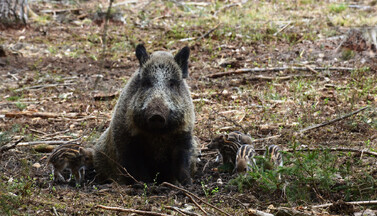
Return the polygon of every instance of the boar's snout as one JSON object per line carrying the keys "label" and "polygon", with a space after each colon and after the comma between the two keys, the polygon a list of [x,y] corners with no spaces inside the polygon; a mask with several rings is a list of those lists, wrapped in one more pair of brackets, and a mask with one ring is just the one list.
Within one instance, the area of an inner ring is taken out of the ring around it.
{"label": "boar's snout", "polygon": [[148,124],[149,124],[151,128],[163,128],[165,125],[166,120],[163,116],[158,114],[156,114],[152,115],[152,116],[148,118]]}
{"label": "boar's snout", "polygon": [[169,109],[164,103],[162,99],[158,98],[156,98],[151,101],[147,108],[147,122],[148,126],[152,129],[160,129],[164,128],[167,124],[167,120],[169,113]]}

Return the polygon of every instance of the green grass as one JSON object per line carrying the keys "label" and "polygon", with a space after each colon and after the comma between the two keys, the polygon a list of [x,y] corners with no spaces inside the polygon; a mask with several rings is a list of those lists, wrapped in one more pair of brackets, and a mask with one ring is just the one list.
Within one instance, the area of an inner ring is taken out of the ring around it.
{"label": "green grass", "polygon": [[340,4],[333,4],[329,5],[329,11],[332,13],[340,13],[344,11],[348,8],[348,5],[342,3]]}
{"label": "green grass", "polygon": [[[335,194],[345,201],[375,199],[377,191],[377,180],[373,178],[370,173],[360,171],[356,166],[362,166],[363,162],[357,159],[355,163],[350,160],[346,160],[346,165],[340,166],[338,162],[339,157],[345,157],[344,153],[334,153],[326,149],[318,150],[307,152],[302,152],[298,151],[284,154],[285,166],[274,170],[267,170],[259,169],[254,172],[249,172],[246,176],[240,175],[236,178],[230,181],[230,185],[237,185],[241,192],[250,188],[261,191],[272,196],[281,193],[285,194],[285,199],[291,203],[303,204],[307,202],[320,202],[323,198],[328,199],[332,199]],[[282,173],[282,182],[278,178],[278,173]],[[351,153],[346,157],[352,157]],[[259,166],[262,162],[258,162]]]}

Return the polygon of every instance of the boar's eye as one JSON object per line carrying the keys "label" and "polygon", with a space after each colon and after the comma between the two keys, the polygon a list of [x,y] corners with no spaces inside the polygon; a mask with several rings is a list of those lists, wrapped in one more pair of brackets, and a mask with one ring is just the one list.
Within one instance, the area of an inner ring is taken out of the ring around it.
{"label": "boar's eye", "polygon": [[149,80],[151,79],[142,79],[141,82],[142,87],[147,88],[151,87],[152,85],[151,81]]}
{"label": "boar's eye", "polygon": [[169,80],[169,86],[170,88],[174,88],[178,87],[179,83],[179,81],[174,79],[170,79],[172,80]]}

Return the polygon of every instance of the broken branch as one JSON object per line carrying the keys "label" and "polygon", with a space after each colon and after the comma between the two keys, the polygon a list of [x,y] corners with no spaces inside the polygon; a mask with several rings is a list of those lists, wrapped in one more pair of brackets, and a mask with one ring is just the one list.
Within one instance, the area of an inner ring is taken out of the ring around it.
{"label": "broken branch", "polygon": [[7,146],[5,145],[0,148],[0,152],[1,154],[4,153],[4,152],[14,148],[25,138],[23,137],[22,137],[13,144],[9,146]]}
{"label": "broken branch", "polygon": [[[345,204],[354,205],[375,205],[377,204],[377,200],[371,200],[369,201],[356,201],[348,202],[344,202]],[[335,203],[326,203],[328,204],[324,204],[312,206],[312,208],[325,208],[333,205]]]}
{"label": "broken branch", "polygon": [[252,209],[248,209],[248,215],[253,216],[273,216],[273,214],[268,213],[261,211]]}
{"label": "broken branch", "polygon": [[229,4],[222,7],[214,13],[214,16],[217,17],[217,14],[222,11],[235,6],[241,6],[241,4],[237,3],[231,3],[233,4]]}
{"label": "broken branch", "polygon": [[[329,121],[323,123],[310,126],[303,129],[295,133],[295,135],[299,135],[311,130],[325,126],[331,124],[349,117],[358,113],[370,107],[368,106],[366,106],[355,111],[342,116]],[[256,139],[252,141],[253,143],[258,142],[274,139],[281,137],[281,135],[273,135],[275,136],[265,137],[267,138]]]}
{"label": "broken branch", "polygon": [[164,206],[164,208],[171,210],[173,210],[181,214],[185,215],[200,216],[200,215],[193,212],[190,212],[183,209],[177,208],[179,207],[169,206]]}
{"label": "broken branch", "polygon": [[208,213],[195,201],[193,197],[186,193],[186,197],[187,195],[193,203],[205,214],[203,215],[208,215]]}
{"label": "broken branch", "polygon": [[61,140],[53,141],[39,141],[25,142],[19,143],[18,146],[31,146],[40,144],[55,145],[66,144],[75,142],[79,140],[81,138],[77,138],[77,139],[66,141]]}
{"label": "broken branch", "polygon": [[[333,151],[346,152],[354,152],[368,155],[373,156],[377,156],[377,152],[373,152],[368,150],[362,150],[350,148],[320,148],[316,147],[318,148],[311,148],[295,149],[291,149],[285,150],[282,152],[287,152],[304,151],[308,151],[325,150]],[[267,150],[265,149],[255,149],[255,151],[259,152],[263,152]]]}
{"label": "broken branch", "polygon": [[74,85],[77,83],[66,83],[62,84],[55,84],[39,85],[27,87],[22,88],[14,90],[14,92],[20,92],[24,90],[29,90],[38,89],[49,88],[53,87],[64,86]]}
{"label": "broken branch", "polygon": [[[306,67],[278,67],[274,68],[246,68],[238,69],[233,71],[217,73],[211,74],[205,77],[210,78],[216,78],[225,76],[229,76],[235,74],[242,74],[252,72],[263,72],[282,71],[290,70],[295,71],[304,71],[311,70]],[[315,68],[311,68],[316,71],[327,70],[337,70],[350,71],[355,70],[355,68],[339,67],[313,67]]]}
{"label": "broken branch", "polygon": [[230,216],[230,215],[222,210],[211,204],[203,200],[194,194],[184,189],[167,182],[164,182],[160,185],[166,185],[175,189],[182,191],[187,194],[192,195],[190,196],[194,197],[203,203],[207,205],[224,214],[228,216]]}
{"label": "broken branch", "polygon": [[138,210],[134,209],[129,209],[117,207],[113,207],[101,205],[98,205],[95,207],[99,208],[103,208],[101,209],[116,211],[132,213],[144,215],[162,216],[168,216],[168,214],[161,213],[149,211]]}
{"label": "broken branch", "polygon": [[213,28],[206,33],[201,36],[202,37],[197,38],[197,40],[200,40],[207,37],[220,26],[220,23],[218,24]]}
{"label": "broken branch", "polygon": [[311,130],[325,126],[336,122],[342,120],[358,113],[370,107],[368,106],[361,108],[355,111],[342,116],[334,119],[327,122],[326,122],[319,124],[314,125],[303,129],[298,132],[300,134],[302,134],[310,130]]}

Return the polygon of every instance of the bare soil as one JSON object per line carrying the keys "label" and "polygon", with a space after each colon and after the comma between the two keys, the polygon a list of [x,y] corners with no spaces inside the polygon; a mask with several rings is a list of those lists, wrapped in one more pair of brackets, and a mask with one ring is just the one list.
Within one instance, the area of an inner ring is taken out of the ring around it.
{"label": "bare soil", "polygon": [[[208,19],[205,26],[189,23],[185,26],[174,26],[175,20],[202,19],[193,12],[187,12],[174,2],[136,3],[120,10],[126,18],[125,24],[112,19],[109,24],[106,54],[101,59],[103,23],[94,12],[100,2],[107,8],[107,2],[87,1],[78,5],[43,3],[30,7],[41,17],[47,16],[47,22],[31,20],[29,26],[18,28],[5,28],[0,33],[0,44],[4,49],[6,55],[0,58],[0,73],[1,77],[0,94],[0,142],[5,146],[24,136],[24,142],[56,140],[63,141],[77,139],[84,146],[91,147],[108,125],[119,93],[138,65],[133,49],[134,45],[140,42],[145,43],[148,51],[165,50],[175,51],[187,44],[191,50],[188,82],[191,89],[196,111],[195,135],[199,138],[202,154],[197,173],[193,176],[194,184],[184,188],[232,215],[246,215],[248,208],[266,211],[269,205],[290,207],[309,206],[346,199],[345,194],[323,194],[313,198],[311,203],[290,202],[280,190],[265,193],[255,186],[240,192],[236,186],[227,183],[238,175],[221,171],[221,163],[215,161],[218,152],[206,148],[216,134],[238,130],[249,134],[256,139],[282,134],[280,138],[256,143],[255,148],[261,149],[270,144],[277,144],[286,150],[292,148],[292,134],[301,129],[330,120],[365,106],[371,106],[366,111],[341,121],[311,131],[293,139],[301,146],[314,147],[344,147],[374,151],[377,147],[377,115],[376,111],[377,95],[377,62],[372,45],[362,50],[337,50],[343,39],[318,38],[324,28],[345,36],[350,26],[339,26],[325,25],[322,17],[315,22],[317,14],[312,15],[313,28],[305,30],[297,21],[277,35],[270,33],[268,25],[263,25],[250,31],[262,35],[261,39],[249,39],[238,30],[252,28],[241,24],[235,27],[223,20]],[[73,183],[65,184],[52,182],[46,160],[49,154],[38,152],[33,145],[20,146],[0,154],[0,168],[1,178],[0,201],[1,211],[8,214],[54,215],[125,214],[96,207],[100,205],[135,209],[177,215],[175,211],[168,210],[163,206],[174,206],[184,209],[193,208],[198,215],[203,214],[183,192],[169,187],[152,184],[119,185],[115,183],[102,185],[92,181],[94,173],[87,173],[87,182],[81,187],[76,187]],[[303,71],[289,70],[236,74],[209,79],[210,74],[232,71],[243,68],[305,67],[303,66],[339,68],[332,70]],[[355,169],[370,173],[372,177],[377,178],[375,167],[377,161],[374,157],[362,156],[362,164],[355,164]],[[293,4],[283,10],[287,17],[315,7],[328,8],[327,3],[322,3],[318,6],[301,4],[295,9]],[[56,9],[79,7],[79,14],[66,12],[57,14],[55,18],[50,14],[43,13],[43,9]],[[360,157],[356,152],[339,156],[339,166]],[[198,37],[210,31],[218,23],[222,24],[206,37],[199,40],[178,41],[185,38]],[[26,112],[37,113],[54,113],[55,117],[21,115]],[[200,203],[211,216],[221,214],[213,208]],[[241,6],[225,9],[220,13],[234,15]],[[322,215],[333,214],[330,210],[323,210]],[[314,34],[313,38],[304,38],[308,32]],[[212,14],[217,10],[210,7],[208,14]],[[356,68],[353,72],[341,67]],[[202,1],[210,6],[213,1]],[[283,3],[277,3],[278,7],[284,8]],[[11,117],[10,113],[22,113]],[[367,0],[359,4],[370,4]],[[254,4],[246,3],[249,8]],[[278,78],[292,76],[286,79]]]}

